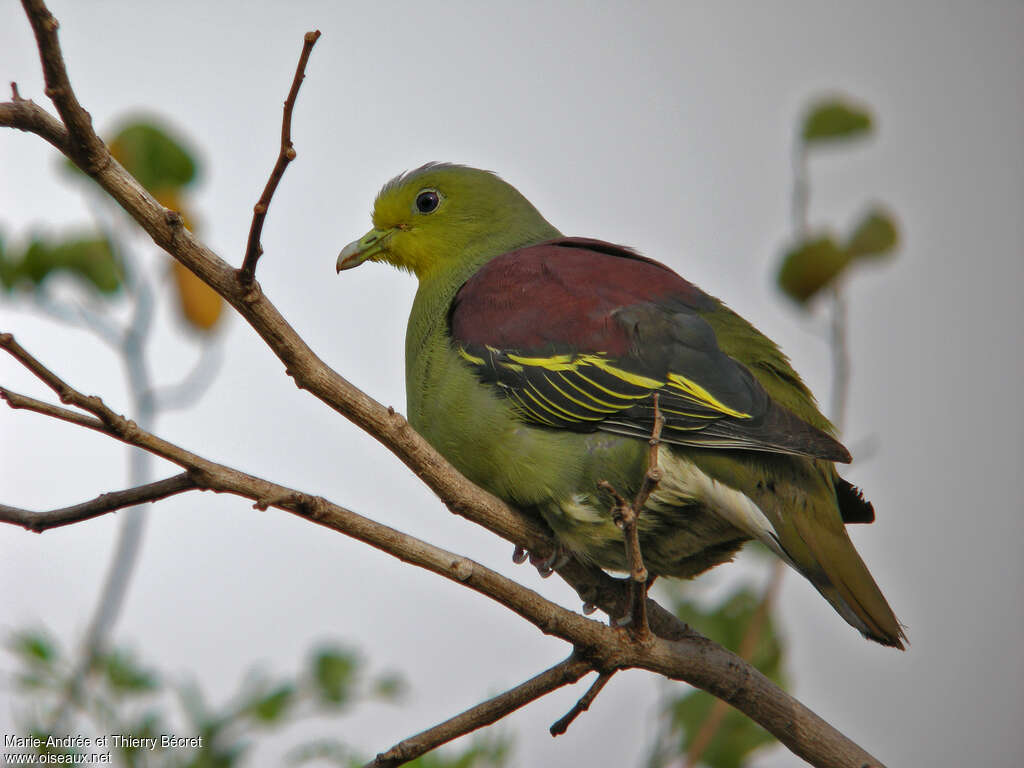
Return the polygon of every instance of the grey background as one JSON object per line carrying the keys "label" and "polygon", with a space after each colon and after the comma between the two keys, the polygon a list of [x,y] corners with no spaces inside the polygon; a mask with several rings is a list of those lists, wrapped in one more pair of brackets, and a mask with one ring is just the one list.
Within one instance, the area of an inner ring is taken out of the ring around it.
{"label": "grey background", "polygon": [[[772,273],[789,231],[790,151],[796,118],[810,97],[838,89],[874,106],[879,136],[849,151],[826,152],[812,161],[812,224],[848,228],[871,199],[887,202],[901,217],[905,244],[894,264],[858,273],[849,285],[854,373],[845,439],[855,447],[871,439],[878,449],[848,472],[878,509],[878,521],[851,534],[908,631],[912,646],[903,655],[862,641],[799,577],[787,576],[780,599],[796,695],[892,766],[1017,766],[1024,756],[1021,466],[1024,429],[1019,403],[1024,182],[1024,7],[1021,3],[531,4],[434,3],[283,4],[54,2],[73,83],[101,131],[132,110],[157,110],[202,149],[206,171],[196,199],[202,237],[225,258],[239,263],[252,209],[277,151],[280,109],[306,29],[322,29],[295,117],[297,157],[280,188],[264,233],[258,280],[316,352],[375,398],[404,409],[402,341],[414,280],[378,265],[334,277],[336,252],[368,229],[372,197],[388,177],[429,160],[451,160],[498,170],[564,232],[634,245],[728,302],[781,344],[822,399],[830,387],[824,313],[809,321],[774,292]],[[153,508],[144,554],[116,635],[176,675],[198,675],[213,694],[226,697],[252,660],[287,673],[314,640],[341,637],[362,648],[374,669],[400,668],[413,688],[404,706],[372,705],[318,728],[374,752],[560,660],[567,649],[485,599],[281,512],[256,512],[237,499],[196,494]],[[158,433],[217,460],[319,494],[502,571],[572,608],[579,603],[565,586],[510,563],[511,547],[451,516],[386,450],[295,388],[249,327],[227,318],[224,372],[198,408],[162,418]],[[0,528],[0,630],[43,622],[66,637],[83,631],[114,540],[117,520],[112,517],[39,536]],[[584,690],[564,690],[507,719],[517,738],[514,765],[640,765],[662,690],[650,675],[620,674],[566,736],[552,741],[546,729]],[[109,440],[36,416],[0,412],[0,499],[37,509],[69,504],[123,484],[124,450]],[[62,180],[54,152],[37,137],[0,133],[0,227],[8,240],[43,226],[63,231],[89,220],[84,196]],[[86,333],[66,329],[2,299],[0,324],[74,384],[124,409],[126,396],[118,361]],[[0,73],[37,102],[46,103],[30,31],[16,3],[0,5]],[[173,381],[195,356],[194,346],[180,343],[167,300],[154,346],[156,378]],[[40,394],[41,388],[8,360],[0,360],[4,385]],[[0,731],[12,731],[15,715],[7,686],[0,688]],[[742,575],[744,564],[720,568],[704,580],[715,589]],[[276,765],[292,733],[258,755],[253,765]],[[779,749],[758,755],[757,766],[793,765],[796,759]],[[165,257],[138,241],[156,274],[164,275]]]}

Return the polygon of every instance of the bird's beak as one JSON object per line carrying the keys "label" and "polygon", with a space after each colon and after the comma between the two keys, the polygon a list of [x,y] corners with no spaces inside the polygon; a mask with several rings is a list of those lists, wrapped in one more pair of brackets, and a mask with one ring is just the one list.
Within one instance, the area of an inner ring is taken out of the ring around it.
{"label": "bird's beak", "polygon": [[356,267],[366,261],[378,256],[386,250],[386,244],[394,230],[390,229],[384,230],[373,229],[361,238],[346,245],[339,254],[336,264],[337,272]]}

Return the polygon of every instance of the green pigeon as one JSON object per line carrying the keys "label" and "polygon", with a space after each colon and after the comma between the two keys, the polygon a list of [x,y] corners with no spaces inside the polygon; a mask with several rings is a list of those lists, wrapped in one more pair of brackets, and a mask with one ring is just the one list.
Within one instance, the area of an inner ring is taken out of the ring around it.
{"label": "green pigeon", "polygon": [[623,534],[612,518],[613,501],[603,482],[632,499],[646,471],[656,407],[664,419],[657,459],[663,475],[639,517],[639,542],[646,567],[654,575],[689,578],[732,558],[746,540],[757,539],[807,578],[845,620],[871,640],[902,649],[904,631],[845,531],[845,523],[872,522],[874,507],[834,467],[851,459],[804,383],[779,348],[743,318],[660,263],[629,248],[593,239],[563,237],[518,190],[491,172],[458,165],[432,163],[392,179],[378,193],[372,214],[373,230],[340,251],[338,272],[369,261],[385,262],[413,273],[420,281],[408,322],[405,353],[408,418],[413,427],[470,480],[515,506],[538,512],[555,532],[560,546],[580,559],[610,570],[627,571]]}

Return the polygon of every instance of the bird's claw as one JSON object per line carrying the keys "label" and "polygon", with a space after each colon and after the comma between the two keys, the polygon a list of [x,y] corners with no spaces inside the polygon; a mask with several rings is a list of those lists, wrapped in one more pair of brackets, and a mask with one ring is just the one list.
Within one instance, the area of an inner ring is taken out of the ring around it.
{"label": "bird's claw", "polygon": [[514,563],[520,564],[529,559],[530,563],[535,567],[542,578],[547,578],[555,571],[567,564],[572,554],[559,544],[548,557],[541,557],[530,553],[522,547],[516,546],[512,558]]}

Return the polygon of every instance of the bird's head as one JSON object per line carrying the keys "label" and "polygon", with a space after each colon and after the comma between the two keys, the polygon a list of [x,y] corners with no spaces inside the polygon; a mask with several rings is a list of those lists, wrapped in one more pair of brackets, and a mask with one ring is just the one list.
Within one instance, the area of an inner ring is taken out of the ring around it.
{"label": "bird's head", "polygon": [[420,279],[463,267],[470,262],[480,262],[514,248],[552,238],[559,234],[515,188],[490,172],[458,165],[432,163],[392,179],[378,193],[372,214],[373,230],[344,247],[337,260],[337,271],[355,267],[366,261],[385,262],[414,273]]}

